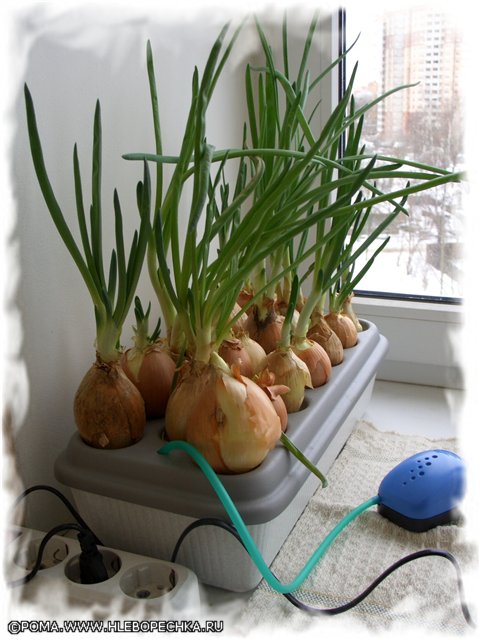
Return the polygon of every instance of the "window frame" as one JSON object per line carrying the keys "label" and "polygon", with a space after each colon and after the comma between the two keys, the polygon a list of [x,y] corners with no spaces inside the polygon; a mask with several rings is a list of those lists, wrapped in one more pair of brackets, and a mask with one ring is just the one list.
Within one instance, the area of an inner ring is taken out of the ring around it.
{"label": "window frame", "polygon": [[[373,322],[389,341],[389,350],[378,371],[377,377],[382,380],[457,389],[464,389],[463,368],[458,356],[458,349],[455,347],[462,329],[464,304],[462,299],[444,296],[434,296],[375,291],[376,292],[359,289],[354,292],[354,308],[360,318]],[[337,15],[338,45],[337,55],[343,55],[346,49],[346,26],[348,18],[348,9],[340,8]],[[346,87],[348,62],[345,58],[340,66],[338,92],[339,98]]]}

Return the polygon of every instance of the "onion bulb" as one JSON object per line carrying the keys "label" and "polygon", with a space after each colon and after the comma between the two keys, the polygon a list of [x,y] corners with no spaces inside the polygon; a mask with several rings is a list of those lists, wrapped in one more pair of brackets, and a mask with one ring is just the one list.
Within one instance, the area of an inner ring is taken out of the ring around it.
{"label": "onion bulb", "polygon": [[247,333],[239,334],[237,338],[224,340],[219,349],[219,355],[230,367],[235,365],[239,367],[241,375],[251,378],[265,367],[266,358],[266,354],[263,348],[256,342],[249,337]]}
{"label": "onion bulb", "polygon": [[274,374],[276,384],[286,385],[290,390],[282,396],[287,408],[288,413],[296,412],[300,409],[304,399],[305,387],[313,388],[310,373],[306,364],[295,354],[291,348],[285,348],[281,347],[267,354],[267,368]]}
{"label": "onion bulb", "polygon": [[[253,293],[250,291],[244,288],[245,289],[242,289],[237,299],[237,303],[239,307],[239,308],[243,308],[253,297]],[[252,305],[247,308],[246,314],[249,315],[253,310],[253,305]]]}
{"label": "onion bulb", "polygon": [[291,323],[291,328],[292,332],[295,332],[299,318],[300,314],[298,310],[296,308],[293,312]]}
{"label": "onion bulb", "polygon": [[226,363],[230,367],[236,365],[239,369],[241,374],[251,379],[255,373],[251,362],[249,354],[240,341],[240,340],[234,338],[224,340],[221,344],[218,351],[220,356]]}
{"label": "onion bulb", "polygon": [[245,328],[251,338],[260,344],[267,354],[276,349],[282,337],[282,329],[284,320],[284,316],[278,315],[272,310],[263,321],[258,315],[257,307],[254,307],[253,313],[249,314],[245,324]]}
{"label": "onion bulb", "polygon": [[[232,329],[233,333],[236,334],[239,332],[244,332],[245,328],[245,324],[247,319],[247,314],[245,311],[236,322]],[[230,315],[230,319],[233,319],[238,313],[242,311],[241,306],[237,303],[235,303],[234,308]]]}
{"label": "onion bulb", "polygon": [[322,386],[329,380],[332,369],[332,364],[326,351],[317,342],[307,339],[300,341],[292,347],[294,352],[307,366],[310,373],[312,385],[315,388]]}
{"label": "onion bulb", "polygon": [[313,322],[308,332],[307,337],[316,342],[326,351],[332,365],[335,366],[343,362],[344,355],[344,351],[342,343],[340,339],[326,321],[323,315],[315,315]]}
{"label": "onion bulb", "polygon": [[354,294],[352,292],[345,300],[342,306],[342,314],[350,318],[354,324],[358,332],[362,332],[363,328],[354,310],[352,303],[353,298]]}
{"label": "onion bulb", "polygon": [[[288,309],[288,303],[282,302],[275,305],[275,308],[278,315],[282,316],[286,316]],[[291,321],[291,328],[292,332],[295,332],[299,318],[301,312],[297,309],[294,308]]]}
{"label": "onion bulb", "polygon": [[97,362],[92,365],[84,377],[76,393],[74,400],[74,415],[77,428],[82,439],[92,447],[105,449],[115,449],[130,446],[142,438],[146,422],[144,402],[140,393],[133,383],[127,377],[118,362],[104,363],[97,358]]}
{"label": "onion bulb", "polygon": [[357,344],[358,336],[357,330],[352,320],[347,316],[340,313],[331,312],[324,317],[330,327],[339,338],[344,349],[353,347]]}
{"label": "onion bulb", "polygon": [[254,374],[258,373],[265,368],[266,362],[266,353],[262,346],[250,337],[247,333],[238,334],[238,339],[245,350],[248,354]]}
{"label": "onion bulb", "polygon": [[143,350],[134,347],[126,351],[123,355],[121,361],[122,368],[127,376],[140,392],[145,404],[146,419],[160,418],[164,416],[168,399],[170,395],[175,371],[175,362],[163,345],[158,341]]}
{"label": "onion bulb", "polygon": [[165,420],[165,431],[170,440],[185,440],[197,448],[204,456],[217,473],[239,473],[246,472],[258,466],[278,441],[282,432],[280,420],[271,402],[263,390],[251,380],[241,375],[235,366],[230,370],[218,355],[213,353],[209,364],[193,363],[178,382],[168,402]]}
{"label": "onion bulb", "polygon": [[288,414],[286,406],[282,396],[290,390],[286,385],[275,384],[275,376],[268,369],[264,369],[256,381],[259,386],[263,389],[271,401],[276,412],[280,419],[282,431],[285,432],[288,424]]}

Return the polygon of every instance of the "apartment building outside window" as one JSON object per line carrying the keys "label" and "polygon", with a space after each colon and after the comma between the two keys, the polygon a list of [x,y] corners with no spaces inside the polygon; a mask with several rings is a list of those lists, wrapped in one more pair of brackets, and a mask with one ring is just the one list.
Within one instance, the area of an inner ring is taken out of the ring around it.
{"label": "apartment building outside window", "polygon": [[[364,126],[364,141],[368,151],[403,157],[455,171],[463,168],[463,146],[464,108],[462,90],[464,51],[462,32],[453,12],[449,13],[433,4],[409,5],[393,9],[370,10],[353,4],[346,12],[347,46],[360,34],[359,40],[347,58],[347,77],[356,59],[360,62],[355,94],[359,105],[399,85],[415,85],[394,94],[369,112]],[[400,216],[389,230],[389,243],[361,284],[361,288],[373,292],[388,292],[407,296],[438,297],[453,301],[462,298],[463,240],[463,202],[464,184],[451,184],[410,198],[408,204],[410,216]],[[372,218],[373,225],[383,214],[380,210]]]}

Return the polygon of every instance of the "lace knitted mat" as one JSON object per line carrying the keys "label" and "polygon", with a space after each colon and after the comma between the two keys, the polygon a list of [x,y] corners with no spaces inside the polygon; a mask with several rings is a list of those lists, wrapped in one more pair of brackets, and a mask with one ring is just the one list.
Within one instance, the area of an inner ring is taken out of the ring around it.
{"label": "lace knitted mat", "polygon": [[[442,557],[425,557],[406,564],[389,576],[361,603],[349,611],[333,617],[313,616],[301,611],[276,592],[263,580],[248,601],[239,618],[239,628],[245,633],[254,630],[262,633],[271,630],[291,637],[291,633],[310,632],[311,637],[325,637],[324,633],[345,624],[352,625],[358,638],[360,632],[403,630],[416,638],[415,632],[447,632],[456,635],[470,632],[461,611],[454,567]],[[457,440],[432,440],[379,431],[372,425],[362,420],[357,426],[328,474],[329,486],[314,495],[275,559],[271,568],[280,581],[287,583],[297,575],[322,540],[349,511],[377,493],[381,479],[397,464],[414,453],[433,448],[441,448],[458,451]],[[442,526],[423,533],[409,532],[382,517],[373,508],[360,515],[336,540],[295,595],[303,602],[319,608],[334,607],[347,602],[365,590],[387,567],[407,554],[428,547],[444,549],[454,554],[463,571],[476,570],[476,546],[468,537],[463,526]]]}

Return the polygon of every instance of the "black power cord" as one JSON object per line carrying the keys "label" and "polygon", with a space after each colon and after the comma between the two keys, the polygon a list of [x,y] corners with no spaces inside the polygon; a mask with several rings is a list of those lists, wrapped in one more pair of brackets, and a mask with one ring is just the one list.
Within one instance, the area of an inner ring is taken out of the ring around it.
{"label": "black power cord", "polygon": [[98,550],[94,536],[91,531],[83,527],[76,523],[68,523],[59,525],[51,529],[42,539],[40,543],[35,564],[28,574],[19,579],[7,582],[7,586],[12,587],[16,587],[27,584],[36,576],[41,567],[46,546],[53,536],[66,530],[74,530],[78,531],[78,540],[80,544],[81,550],[79,561],[80,580],[82,584],[91,584],[101,582],[109,578],[101,554]]}
{"label": "black power cord", "polygon": [[[79,530],[78,539],[82,549],[79,560],[81,583],[88,584],[102,582],[108,578],[101,554],[96,547],[102,544],[67,498],[59,490],[47,485],[35,485],[25,490],[14,502],[14,507],[24,498],[31,493],[38,490],[44,490],[54,494],[60,499],[77,521],[77,523],[59,525],[55,527],[45,535],[40,544],[35,564],[30,573],[22,578],[6,584],[13,587],[25,584],[35,577],[41,567],[44,550],[49,540],[59,532],[71,529]],[[329,608],[316,608],[302,602],[291,593],[281,594],[292,604],[298,608],[311,614],[330,615],[336,615],[351,609],[361,602],[386,578],[397,569],[412,561],[423,557],[432,556],[442,557],[450,561],[456,570],[457,578],[457,584],[462,612],[467,623],[472,627],[476,626],[472,618],[465,600],[461,570],[457,560],[450,552],[444,550],[427,548],[407,555],[390,566],[379,576],[360,594],[350,601],[337,607]],[[200,526],[214,526],[225,530],[236,538],[239,543],[245,548],[244,543],[233,524],[217,518],[206,517],[197,520],[189,524],[180,535],[171,556],[171,563],[175,562],[182,543],[189,533]]]}
{"label": "black power cord", "polygon": [[[289,602],[298,608],[309,613],[319,615],[337,615],[353,608],[365,599],[383,580],[400,567],[416,559],[429,556],[437,556],[445,558],[452,563],[455,568],[457,576],[457,584],[462,612],[467,624],[476,628],[465,600],[461,570],[457,560],[450,552],[439,549],[427,548],[408,555],[391,565],[360,594],[350,601],[337,607],[329,608],[316,608],[302,602],[292,593],[282,594]],[[245,548],[244,544],[234,525],[228,522],[215,518],[200,518],[186,527],[178,539],[171,557],[171,562],[175,562],[182,543],[189,533],[200,526],[213,526],[223,529],[235,537],[240,544]]]}
{"label": "black power cord", "polygon": [[82,528],[91,532],[94,537],[96,544],[102,546],[102,543],[87,524],[72,504],[58,489],[48,485],[40,484],[29,487],[25,490],[17,497],[12,506],[14,508],[26,497],[30,494],[36,491],[45,491],[51,493],[60,499],[70,512],[71,514]]}
{"label": "black power cord", "polygon": [[107,580],[109,576],[106,568],[104,564],[102,555],[98,549],[92,532],[83,528],[79,533],[77,537],[82,551],[79,557],[79,562],[80,582],[83,584],[95,584]]}
{"label": "black power cord", "polygon": [[13,504],[13,508],[18,506],[19,502],[35,491],[45,491],[51,493],[60,499],[76,520],[76,523],[63,524],[56,526],[45,535],[40,543],[35,563],[31,571],[24,577],[7,583],[10,588],[26,584],[33,579],[41,568],[44,552],[47,544],[54,535],[67,530],[75,530],[79,532],[77,536],[81,549],[79,560],[80,583],[85,584],[92,584],[101,582],[109,578],[104,564],[102,555],[96,545],[104,546],[100,540],[87,524],[69,500],[57,489],[48,485],[39,484],[26,489],[17,497]]}

